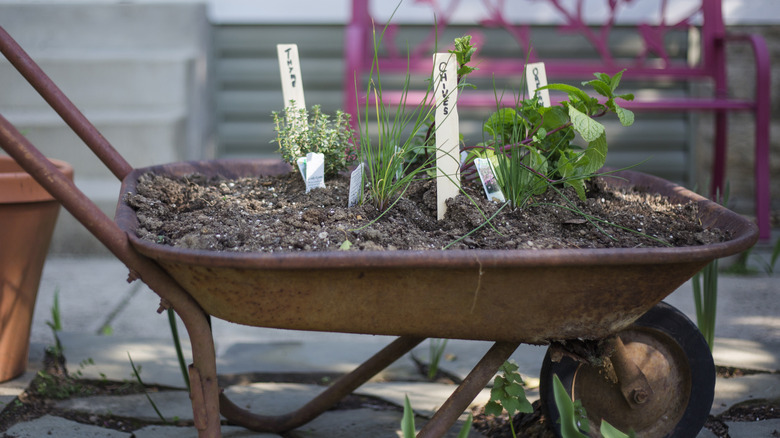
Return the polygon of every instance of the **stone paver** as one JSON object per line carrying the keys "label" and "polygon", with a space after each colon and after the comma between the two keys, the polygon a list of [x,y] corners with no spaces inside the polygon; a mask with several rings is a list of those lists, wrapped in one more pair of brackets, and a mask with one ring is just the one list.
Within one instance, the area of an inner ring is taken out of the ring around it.
{"label": "stone paver", "polygon": [[726,424],[729,428],[729,434],[731,438],[749,438],[766,437],[768,438],[780,436],[780,419],[773,419],[769,420],[750,422],[727,422]]}
{"label": "stone paver", "polygon": [[72,421],[56,416],[47,415],[28,422],[19,423],[6,430],[5,435],[16,438],[66,437],[93,438],[131,438],[132,434],[91,425],[87,425]]}
{"label": "stone paver", "polygon": [[780,374],[757,374],[748,376],[736,377],[727,379],[719,378],[716,381],[715,396],[711,413],[713,415],[717,415],[725,411],[731,406],[742,401],[754,399],[780,399]]}
{"label": "stone paver", "polygon": [[[55,404],[57,408],[76,411],[98,415],[114,415],[122,417],[136,418],[146,422],[160,422],[161,420],[155,411],[152,405],[144,394],[134,394],[121,396],[99,396],[69,399],[60,401]],[[152,399],[162,415],[168,421],[175,419],[186,421],[192,421],[193,413],[188,393],[184,391],[164,391],[148,393]]]}
{"label": "stone paver", "polygon": [[[197,438],[197,430],[193,427],[160,426],[154,425],[152,426],[147,426],[134,432],[133,438],[169,438],[173,437],[180,438]],[[253,432],[241,427],[233,426],[222,426],[221,430],[222,438],[281,438],[281,436],[276,434]]]}
{"label": "stone paver", "polygon": [[[384,383],[368,383],[355,390],[356,394],[371,396],[390,402],[400,407],[404,406],[404,398],[408,396],[413,410],[419,415],[430,417],[447,399],[455,389],[454,385],[434,383],[408,382],[388,382]],[[470,406],[484,405],[490,398],[490,392],[486,389],[479,393]]]}
{"label": "stone paver", "polygon": [[[308,424],[288,433],[289,438],[350,437],[402,437],[400,426],[402,413],[398,411],[374,410],[362,408],[356,410],[328,411]],[[462,422],[459,421],[443,436],[447,438],[456,438],[462,426]],[[427,419],[416,416],[415,424],[418,431],[423,427]],[[483,435],[472,429],[468,436],[472,438],[484,437]]]}

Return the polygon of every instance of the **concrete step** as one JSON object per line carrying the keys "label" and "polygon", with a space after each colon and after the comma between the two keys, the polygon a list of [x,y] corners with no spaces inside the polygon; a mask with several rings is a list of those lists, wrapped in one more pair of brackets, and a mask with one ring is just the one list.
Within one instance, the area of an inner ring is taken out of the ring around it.
{"label": "concrete step", "polygon": [[[154,111],[148,110],[119,110],[94,112],[85,112],[85,115],[124,158],[134,167],[140,167],[181,160],[185,154],[187,113],[183,109],[177,110],[159,109]],[[110,172],[88,148],[53,111],[46,113],[24,113],[14,112],[3,114],[45,155],[52,158],[62,159],[72,164],[77,177],[90,178],[114,178]]]}
{"label": "concrete step", "polygon": [[[192,85],[191,71],[196,54],[186,50],[168,51],[94,53],[81,51],[72,53],[62,53],[30,56],[74,104],[83,111],[122,107],[140,109],[161,107],[184,108],[188,105],[188,91]],[[0,59],[0,75],[3,79],[4,91],[0,97],[0,111],[5,112],[9,110],[39,111],[49,109],[48,105],[6,59]]]}

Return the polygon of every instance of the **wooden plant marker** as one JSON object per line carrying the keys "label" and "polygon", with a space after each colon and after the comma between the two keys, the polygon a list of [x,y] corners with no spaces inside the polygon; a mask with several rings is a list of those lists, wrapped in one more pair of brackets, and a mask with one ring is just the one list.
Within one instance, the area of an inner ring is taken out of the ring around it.
{"label": "wooden plant marker", "polygon": [[436,165],[437,169],[437,219],[442,220],[446,212],[446,200],[456,196],[460,189],[460,172],[459,133],[457,105],[457,62],[454,54],[448,53],[435,53],[433,57],[435,77],[434,82],[434,90],[436,107],[435,112]]}
{"label": "wooden plant marker", "polygon": [[[547,80],[545,66],[543,62],[539,62],[537,63],[527,64],[525,74],[526,82],[529,96],[533,96],[537,92],[537,89],[547,85]],[[549,90],[539,90],[537,96],[538,101],[541,106],[546,107],[551,106]]]}
{"label": "wooden plant marker", "polygon": [[[277,49],[282,87],[284,106],[287,112],[306,108],[297,44],[278,44]],[[306,185],[306,194],[313,188],[325,188],[323,175],[324,163],[324,155],[319,153],[310,153],[305,157],[297,158],[297,165]],[[303,119],[301,130],[308,130],[307,121]]]}
{"label": "wooden plant marker", "polygon": [[303,89],[303,84],[298,53],[298,49],[296,44],[277,44],[277,50],[282,87],[283,99],[285,108],[289,107],[292,100],[295,108],[306,108]]}

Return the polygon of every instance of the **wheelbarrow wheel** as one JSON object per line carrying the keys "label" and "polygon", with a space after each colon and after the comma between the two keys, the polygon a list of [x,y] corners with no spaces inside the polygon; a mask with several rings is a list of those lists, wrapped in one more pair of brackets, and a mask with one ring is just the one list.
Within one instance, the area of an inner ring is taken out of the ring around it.
{"label": "wheelbarrow wheel", "polygon": [[553,376],[557,375],[571,398],[580,401],[588,416],[591,437],[597,437],[602,419],[624,432],[635,431],[637,437],[694,437],[703,426],[710,411],[714,397],[715,369],[709,346],[694,323],[676,308],[662,302],[655,306],[632,325],[618,335],[625,349],[626,357],[638,367],[652,390],[652,394],[646,399],[628,401],[612,373],[604,367],[586,364],[565,356],[560,362],[552,362],[549,349],[544,360],[540,377],[540,393],[542,410],[557,435],[561,436],[559,416],[553,393]]}

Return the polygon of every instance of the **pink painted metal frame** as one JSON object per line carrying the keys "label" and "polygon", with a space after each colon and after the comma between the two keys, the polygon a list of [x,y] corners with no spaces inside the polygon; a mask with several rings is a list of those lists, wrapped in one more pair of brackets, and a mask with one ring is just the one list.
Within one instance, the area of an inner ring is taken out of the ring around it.
{"label": "pink painted metal frame", "polygon": [[[589,79],[596,71],[613,74],[625,68],[624,78],[657,81],[672,79],[679,80],[708,81],[714,85],[714,94],[708,97],[641,99],[625,103],[625,107],[637,111],[711,111],[715,115],[711,193],[722,193],[725,184],[727,145],[727,118],[730,111],[745,111],[753,113],[755,118],[755,200],[756,216],[761,241],[770,238],[770,141],[769,137],[770,93],[770,57],[766,43],[760,35],[739,35],[727,33],[724,25],[720,0],[705,0],[686,17],[676,23],[668,23],[666,17],[667,0],[660,2],[661,22],[633,24],[642,36],[645,48],[633,59],[627,61],[613,56],[608,45],[610,32],[617,24],[618,11],[628,0],[608,2],[609,11],[599,28],[588,24],[583,17],[584,0],[577,0],[574,6],[567,7],[559,0],[543,0],[555,9],[564,23],[557,27],[561,32],[581,34],[599,54],[600,59],[538,59],[529,43],[532,30],[532,25],[510,23],[505,17],[505,0],[493,1],[481,0],[489,17],[473,24],[480,26],[505,29],[519,44],[518,53],[530,53],[530,62],[545,61],[548,77],[552,79]],[[380,33],[384,23],[374,23],[371,13],[369,0],[352,0],[352,17],[345,31],[344,59],[346,66],[343,86],[345,111],[355,115],[366,96],[358,97],[365,89],[362,81],[371,70],[374,53],[372,33],[374,24]],[[430,5],[438,20],[428,36],[419,46],[411,48],[409,56],[396,46],[394,38],[401,26],[389,23],[383,43],[384,54],[380,60],[382,74],[411,72],[425,74],[431,73],[430,57],[435,44],[435,36],[442,34],[460,1],[454,0],[444,7],[441,0],[415,0]],[[751,99],[734,98],[728,95],[726,48],[728,43],[743,43],[751,47],[755,61],[755,96]],[[669,31],[689,28],[695,25],[701,30],[702,62],[692,66],[671,61],[662,40]],[[480,70],[473,74],[516,77],[522,74],[525,59],[493,59],[477,55]],[[470,91],[459,98],[459,105],[465,107],[495,108],[496,103],[492,91],[482,93]],[[402,94],[397,90],[383,89],[384,104],[398,104]],[[422,101],[421,93],[409,92],[408,103]],[[661,63],[647,61],[651,56],[660,59]]]}

